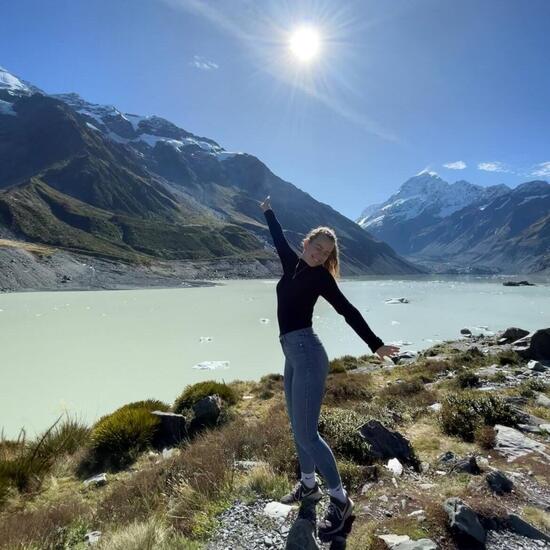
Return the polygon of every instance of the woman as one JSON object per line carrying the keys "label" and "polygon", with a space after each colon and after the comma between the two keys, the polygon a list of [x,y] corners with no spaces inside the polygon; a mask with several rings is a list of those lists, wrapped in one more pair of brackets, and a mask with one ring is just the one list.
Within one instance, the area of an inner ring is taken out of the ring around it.
{"label": "woman", "polygon": [[301,479],[290,493],[282,498],[281,502],[289,504],[307,499],[317,502],[323,497],[314,473],[316,465],[327,485],[330,501],[326,516],[319,524],[319,532],[329,536],[340,530],[352,512],[354,504],[343,487],[335,459],[330,448],[318,432],[318,422],[329,366],[328,356],[319,338],[312,328],[312,315],[314,306],[319,296],[323,296],[381,359],[399,352],[399,347],[384,345],[383,341],[373,333],[359,312],[340,291],[334,278],[339,276],[338,242],[335,233],[329,227],[319,227],[310,231],[302,242],[303,251],[299,257],[290,247],[274,214],[268,196],[260,205],[263,211],[283,268],[283,275],[276,286],[278,303],[277,314],[280,332],[279,338],[285,357],[284,380],[285,398],[301,469]]}

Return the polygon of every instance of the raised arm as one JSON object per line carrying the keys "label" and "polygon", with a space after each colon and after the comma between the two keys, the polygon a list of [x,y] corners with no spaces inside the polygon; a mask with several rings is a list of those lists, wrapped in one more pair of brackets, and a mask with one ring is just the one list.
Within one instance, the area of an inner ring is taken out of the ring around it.
{"label": "raised arm", "polygon": [[331,273],[325,269],[321,271],[322,275],[321,295],[329,302],[340,315],[344,316],[346,323],[351,326],[361,339],[366,342],[374,354],[385,343],[377,336],[376,336],[360,313],[347,299],[340,290],[334,278]]}
{"label": "raised arm", "polygon": [[295,267],[298,260],[298,256],[292,249],[288,243],[284,235],[281,227],[272,209],[266,209],[264,213],[272,238],[282,264],[284,273],[291,272]]}

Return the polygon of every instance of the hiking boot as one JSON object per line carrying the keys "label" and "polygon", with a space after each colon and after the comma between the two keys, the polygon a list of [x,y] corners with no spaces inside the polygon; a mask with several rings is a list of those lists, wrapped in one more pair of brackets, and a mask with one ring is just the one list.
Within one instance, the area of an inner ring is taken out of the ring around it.
{"label": "hiking boot", "polygon": [[346,521],[351,515],[354,507],[354,503],[348,495],[345,503],[343,503],[337,498],[330,496],[330,502],[327,511],[323,520],[319,522],[318,528],[319,536],[323,535],[325,536],[335,534],[343,528]]}
{"label": "hiking boot", "polygon": [[286,504],[291,504],[305,500],[310,501],[317,502],[322,499],[323,494],[316,480],[314,487],[309,488],[303,484],[300,479],[291,491],[280,499],[280,502]]}

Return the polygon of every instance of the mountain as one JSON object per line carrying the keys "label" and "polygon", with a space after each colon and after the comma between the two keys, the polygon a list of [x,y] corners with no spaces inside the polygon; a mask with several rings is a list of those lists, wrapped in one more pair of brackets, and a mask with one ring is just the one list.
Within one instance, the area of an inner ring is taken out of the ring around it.
{"label": "mountain", "polygon": [[149,263],[158,260],[219,260],[229,258],[262,264],[277,269],[265,220],[258,203],[268,194],[291,243],[297,248],[308,229],[318,225],[330,225],[339,236],[343,274],[388,273],[416,273],[424,271],[397,255],[388,245],[373,238],[350,220],[274,174],[257,158],[248,154],[227,151],[212,139],[195,135],[160,117],[123,113],[113,106],[92,104],[75,94],[48,95],[2,68],[0,72],[0,237],[38,243],[88,255],[128,262]]}
{"label": "mountain", "polygon": [[422,172],[404,183],[396,194],[375,209],[365,209],[357,222],[376,237],[385,240],[397,251],[409,259],[436,271],[529,273],[548,269],[550,263],[550,185],[543,181],[526,182],[513,189],[503,185],[483,187],[460,180],[450,185],[433,172]]}

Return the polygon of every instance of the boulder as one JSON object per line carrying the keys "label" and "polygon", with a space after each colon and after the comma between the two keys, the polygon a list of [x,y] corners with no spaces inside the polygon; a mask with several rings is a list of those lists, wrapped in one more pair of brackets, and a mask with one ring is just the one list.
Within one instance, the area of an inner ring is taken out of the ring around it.
{"label": "boulder", "polygon": [[541,406],[546,408],[550,408],[550,398],[548,398],[545,394],[539,393],[538,392],[534,395],[536,395],[536,405]]}
{"label": "boulder", "polygon": [[550,460],[550,455],[547,454],[545,445],[537,441],[526,436],[519,431],[513,428],[496,423],[495,428],[496,436],[494,449],[506,457],[508,463],[520,457],[533,452],[537,452],[549,460]]}
{"label": "boulder", "polygon": [[486,480],[492,492],[499,495],[511,492],[514,484],[502,471],[498,470],[494,470],[486,475]]}
{"label": "boulder", "polygon": [[216,425],[222,409],[222,401],[219,395],[215,394],[203,398],[193,405],[194,416],[191,422],[190,431],[193,432],[200,430],[206,427],[212,427]]}
{"label": "boulder", "polygon": [[550,328],[545,328],[536,331],[533,335],[527,336],[515,342],[514,343],[514,350],[525,359],[532,359],[540,361],[550,360]]}
{"label": "boulder", "polygon": [[462,472],[469,473],[475,475],[480,475],[481,471],[476,461],[475,455],[458,460],[451,466],[450,472]]}
{"label": "boulder", "polygon": [[499,343],[511,343],[524,337],[528,335],[529,331],[519,328],[515,327],[511,327],[506,329],[503,333],[499,335]]}
{"label": "boulder", "polygon": [[510,514],[507,519],[506,523],[508,528],[521,535],[532,539],[541,540],[545,541],[550,542],[550,536],[544,533],[528,523],[515,514]]}
{"label": "boulder", "polygon": [[390,430],[377,420],[373,419],[359,428],[359,434],[366,440],[370,447],[370,452],[374,457],[383,459],[396,458],[405,463],[411,465],[418,473],[420,470],[420,463],[416,457],[409,441],[398,432]]}
{"label": "boulder", "polygon": [[486,538],[486,533],[476,513],[458,497],[451,497],[444,502],[443,507],[448,516],[451,529],[468,536],[484,545]]}
{"label": "boulder", "polygon": [[155,448],[160,449],[177,445],[179,443],[184,439],[188,437],[188,431],[187,420],[183,415],[169,412],[154,410],[151,414],[155,415],[160,421],[159,427],[155,436],[154,444]]}

